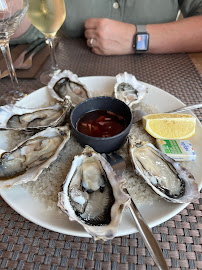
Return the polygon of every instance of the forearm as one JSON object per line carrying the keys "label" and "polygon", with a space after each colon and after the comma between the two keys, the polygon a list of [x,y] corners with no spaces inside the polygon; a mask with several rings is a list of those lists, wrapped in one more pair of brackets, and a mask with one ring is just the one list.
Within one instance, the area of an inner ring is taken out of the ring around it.
{"label": "forearm", "polygon": [[14,34],[11,38],[11,39],[15,39],[18,38],[24,34],[29,28],[31,24],[28,18],[27,14],[26,14],[21,24]]}
{"label": "forearm", "polygon": [[187,18],[174,22],[162,24],[157,24],[147,25],[147,30],[150,35],[149,53],[167,53],[190,52],[198,52],[202,51],[202,16],[195,16]]}
{"label": "forearm", "polygon": [[28,18],[27,16],[19,28],[12,37],[10,41],[10,44],[13,45],[28,43],[32,43],[35,40],[39,38],[44,38],[44,35],[30,23]]}
{"label": "forearm", "polygon": [[[168,23],[158,24],[148,24],[146,27],[150,37],[148,53],[169,53],[192,52],[198,52],[202,51],[202,15],[200,16],[195,16]],[[132,54],[134,53],[133,44],[136,31],[135,25],[125,23],[104,18],[94,18],[86,20],[85,24],[85,36],[87,39],[87,45],[91,47],[90,41],[93,37],[93,46],[92,51],[97,54],[104,55],[115,55]]]}

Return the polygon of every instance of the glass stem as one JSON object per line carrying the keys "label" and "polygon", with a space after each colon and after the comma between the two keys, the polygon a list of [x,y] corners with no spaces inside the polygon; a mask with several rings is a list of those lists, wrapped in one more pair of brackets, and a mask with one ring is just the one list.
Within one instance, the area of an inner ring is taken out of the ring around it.
{"label": "glass stem", "polygon": [[6,62],[7,68],[9,72],[12,83],[14,88],[18,89],[19,87],[19,86],[15,70],[13,64],[13,62],[11,56],[9,45],[9,41],[8,40],[4,41],[4,42],[0,44],[1,50]]}
{"label": "glass stem", "polygon": [[54,73],[56,71],[59,70],[59,68],[56,60],[55,51],[54,39],[50,37],[47,37],[46,39],[49,45],[50,50],[51,62],[51,68]]}

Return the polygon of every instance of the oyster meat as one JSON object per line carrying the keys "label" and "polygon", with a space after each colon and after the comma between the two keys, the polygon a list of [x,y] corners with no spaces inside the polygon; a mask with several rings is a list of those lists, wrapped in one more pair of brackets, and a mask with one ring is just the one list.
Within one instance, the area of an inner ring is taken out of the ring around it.
{"label": "oyster meat", "polygon": [[166,155],[156,148],[153,144],[143,141],[139,140],[129,137],[129,151],[132,163],[137,173],[142,176],[150,187],[160,196],[166,200],[176,203],[188,203],[195,200],[199,197],[199,192],[197,183],[196,183],[193,175],[185,168],[179,163],[174,160]]}
{"label": "oyster meat", "polygon": [[52,96],[56,99],[61,101],[67,98],[71,100],[73,106],[75,106],[89,97],[88,94],[86,87],[80,82],[77,75],[68,70],[64,70],[64,71],[58,74],[53,76],[48,84],[48,88]]}
{"label": "oyster meat", "polygon": [[58,205],[62,211],[66,213],[71,221],[76,221],[82,225],[88,233],[92,235],[96,240],[101,239],[106,240],[111,239],[115,236],[121,217],[124,208],[129,202],[129,195],[123,191],[124,179],[116,175],[109,163],[99,154],[93,151],[88,145],[84,150],[81,155],[75,156],[70,170],[63,185],[62,190],[58,195]]}
{"label": "oyster meat", "polygon": [[70,137],[70,132],[68,126],[58,127],[52,128],[50,127],[36,134],[20,144],[12,150],[8,152],[4,151],[0,156],[0,189],[11,186],[37,180],[38,177],[44,168],[47,168],[57,157],[59,153],[69,139]]}
{"label": "oyster meat", "polygon": [[137,80],[134,75],[124,72],[125,73],[118,74],[116,77],[116,81],[117,81],[114,87],[114,96],[118,99],[123,100],[121,101],[125,102],[131,109],[133,105],[138,103],[144,98],[147,93],[147,89],[146,86],[139,82]]}
{"label": "oyster meat", "polygon": [[47,128],[48,127],[53,127],[61,125],[64,122],[65,118],[70,111],[71,107],[71,103],[67,100],[62,103],[57,103],[52,106],[44,108],[34,108],[32,109],[19,107],[12,104],[7,105],[0,107],[0,129],[7,129],[18,130],[33,131]]}

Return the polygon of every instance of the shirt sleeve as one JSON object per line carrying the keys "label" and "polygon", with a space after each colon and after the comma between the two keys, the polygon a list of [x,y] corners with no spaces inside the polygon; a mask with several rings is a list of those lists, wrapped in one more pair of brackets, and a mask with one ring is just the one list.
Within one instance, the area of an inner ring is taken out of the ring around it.
{"label": "shirt sleeve", "polygon": [[189,17],[198,15],[202,15],[202,0],[178,0],[181,11],[184,17]]}
{"label": "shirt sleeve", "polygon": [[19,44],[30,43],[39,38],[44,38],[44,35],[36,28],[32,25],[31,25],[27,31],[22,35],[18,38],[14,39],[11,39],[9,43],[11,44],[9,45],[15,45]]}

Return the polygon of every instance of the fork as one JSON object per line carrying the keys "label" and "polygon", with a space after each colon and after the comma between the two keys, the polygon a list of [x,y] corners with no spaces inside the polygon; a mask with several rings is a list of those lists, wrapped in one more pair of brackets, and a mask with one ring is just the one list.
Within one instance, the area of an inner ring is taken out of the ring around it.
{"label": "fork", "polygon": [[23,63],[26,55],[28,53],[36,47],[43,42],[44,42],[44,39],[38,39],[35,41],[25,49],[15,61],[14,64],[15,69],[19,69]]}
{"label": "fork", "polygon": [[42,49],[44,46],[45,48],[46,43],[44,41],[41,45],[40,43],[37,47],[35,47],[31,53],[25,61],[21,64],[19,68],[22,69],[30,69],[32,66],[32,59],[36,53]]}
{"label": "fork", "polygon": [[[158,268],[158,269],[163,270],[168,270],[168,267],[164,258],[161,250],[155,238],[142,216],[135,204],[133,200],[131,198],[131,203],[129,207],[132,215],[135,221],[137,227],[150,253]],[[123,171],[125,170],[126,166],[125,160],[119,155],[114,152],[109,154],[104,154],[104,156],[109,163],[117,174],[122,175]],[[124,191],[130,195],[127,189],[125,187]]]}
{"label": "fork", "polygon": [[[162,113],[172,113],[183,112],[189,110],[193,110],[198,109],[202,107],[202,103],[198,104],[197,104],[189,106],[184,106],[177,109],[171,110],[164,112]],[[146,112],[141,110],[134,110],[133,113],[133,123],[135,123],[143,119],[142,118],[142,117],[149,114],[149,113]]]}
{"label": "fork", "polygon": [[[23,64],[25,57],[30,51],[34,49],[40,45],[38,44],[45,43],[45,39],[43,38],[39,39],[38,39],[35,41],[24,50],[17,58],[14,62],[13,65],[15,69],[20,69],[22,64]],[[8,69],[5,69],[0,75],[0,79],[1,79],[9,75],[9,73]]]}

